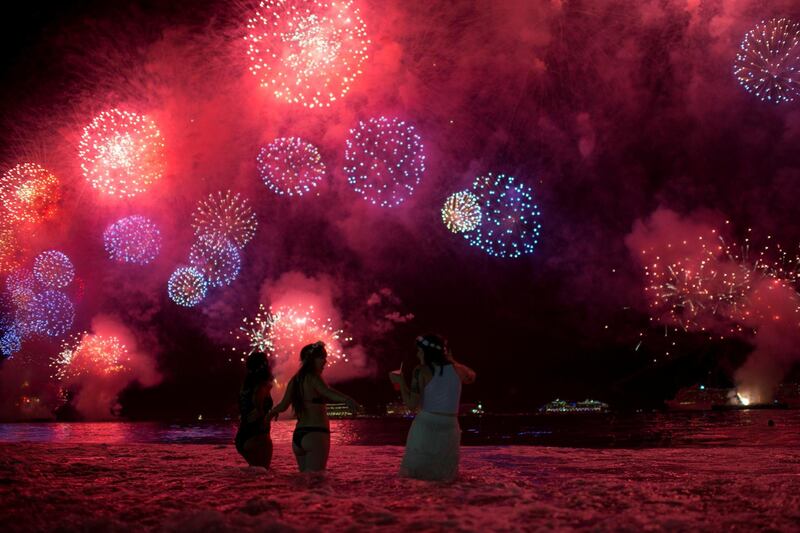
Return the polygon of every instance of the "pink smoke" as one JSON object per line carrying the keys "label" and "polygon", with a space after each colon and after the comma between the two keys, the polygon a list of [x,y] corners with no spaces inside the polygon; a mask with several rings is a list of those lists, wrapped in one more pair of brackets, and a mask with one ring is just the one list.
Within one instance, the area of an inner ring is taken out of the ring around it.
{"label": "pink smoke", "polygon": [[[767,277],[753,277],[744,296],[742,309],[721,308],[714,314],[701,314],[696,322],[689,322],[689,328],[713,331],[722,335],[730,335],[732,331],[755,332],[746,339],[753,344],[753,350],[744,365],[734,375],[738,391],[752,402],[766,402],[771,400],[776,387],[795,363],[800,362],[800,351],[796,350],[800,342],[800,296],[788,281]],[[706,252],[710,243],[718,242],[719,234],[713,221],[721,218],[713,213],[699,213],[683,216],[662,206],[646,219],[636,221],[632,231],[626,238],[626,243],[635,260],[643,267],[653,266],[653,261],[664,264],[680,261],[696,264],[711,257],[714,263],[710,268],[719,271],[739,267],[734,260],[723,255],[709,256]],[[672,325],[669,318],[659,314],[656,318]]]}

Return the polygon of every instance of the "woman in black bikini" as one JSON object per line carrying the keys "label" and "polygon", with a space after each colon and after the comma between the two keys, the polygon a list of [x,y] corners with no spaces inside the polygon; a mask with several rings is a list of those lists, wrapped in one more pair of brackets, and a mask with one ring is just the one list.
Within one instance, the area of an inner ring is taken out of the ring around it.
{"label": "woman in black bikini", "polygon": [[279,413],[284,411],[291,405],[297,417],[297,424],[292,437],[292,445],[300,472],[320,471],[326,468],[330,445],[330,430],[325,405],[326,401],[345,403],[355,411],[361,407],[355,400],[329,387],[321,377],[326,363],[327,354],[324,343],[319,341],[301,348],[301,367],[289,382],[283,400],[269,412],[269,417],[277,419]]}
{"label": "woman in black bikini", "polygon": [[271,462],[273,448],[270,436],[270,419],[267,415],[272,407],[273,403],[270,393],[274,380],[267,357],[264,353],[256,352],[249,355],[246,363],[247,373],[239,395],[240,425],[235,437],[236,450],[242,455],[251,466],[257,466],[268,468]]}

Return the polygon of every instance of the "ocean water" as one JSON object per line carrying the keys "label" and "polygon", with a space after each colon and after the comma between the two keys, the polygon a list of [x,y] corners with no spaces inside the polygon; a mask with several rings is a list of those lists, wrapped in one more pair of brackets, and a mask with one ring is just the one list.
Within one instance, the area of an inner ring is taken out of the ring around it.
{"label": "ocean water", "polygon": [[135,423],[131,422],[0,424],[0,532],[79,531],[315,531],[800,531],[800,411],[742,411],[699,413],[658,413],[569,417],[495,416],[462,419],[463,435],[459,479],[443,484],[399,478],[398,469],[404,450],[402,444],[410,421],[401,419],[333,420],[333,442],[327,473],[298,474],[290,442],[293,420],[280,420],[271,430],[275,448],[269,470],[247,466],[231,444],[234,422],[182,424]]}
{"label": "ocean water", "polygon": [[[800,445],[800,410],[746,410],[715,412],[661,412],[618,414],[592,414],[544,416],[540,415],[461,417],[462,445],[519,445],[604,448],[694,447],[711,446],[785,446]],[[216,421],[185,423],[137,422],[116,421],[97,423],[20,423],[0,424],[0,443],[60,443],[125,444],[144,443],[227,444],[231,442],[237,426],[236,421]],[[333,445],[403,445],[411,420],[400,418],[362,418],[331,420]],[[289,441],[294,424],[294,420],[281,420],[273,423],[271,434],[275,442]]]}

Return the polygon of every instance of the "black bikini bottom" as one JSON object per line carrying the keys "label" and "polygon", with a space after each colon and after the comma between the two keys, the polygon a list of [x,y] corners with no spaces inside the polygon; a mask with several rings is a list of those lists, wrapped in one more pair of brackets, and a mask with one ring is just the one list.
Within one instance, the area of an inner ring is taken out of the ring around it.
{"label": "black bikini bottom", "polygon": [[326,427],[308,426],[302,426],[300,427],[296,427],[293,433],[292,441],[296,448],[302,449],[302,441],[304,437],[308,434],[313,433],[321,433],[330,434],[330,430]]}
{"label": "black bikini bottom", "polygon": [[244,450],[244,443],[251,438],[260,435],[269,435],[270,431],[269,425],[263,427],[261,423],[257,422],[253,423],[249,423],[241,424],[235,436],[235,445],[238,452],[242,454]]}

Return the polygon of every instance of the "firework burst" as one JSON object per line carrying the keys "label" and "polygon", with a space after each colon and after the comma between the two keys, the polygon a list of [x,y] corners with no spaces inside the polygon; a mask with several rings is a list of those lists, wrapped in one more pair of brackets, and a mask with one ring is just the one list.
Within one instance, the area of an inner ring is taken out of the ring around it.
{"label": "firework burst", "polygon": [[260,304],[259,310],[253,318],[244,318],[242,326],[234,334],[237,340],[246,342],[247,346],[242,352],[263,351],[273,358],[283,360],[292,360],[299,357],[300,349],[305,345],[320,341],[325,342],[329,363],[348,362],[348,357],[344,350],[343,345],[351,341],[350,337],[345,336],[343,330],[335,328],[331,318],[322,318],[313,306],[282,306],[268,309]]}
{"label": "firework burst", "polygon": [[[766,245],[755,253],[751,249],[749,236],[741,245],[729,245],[712,229],[713,240],[698,236],[697,240],[668,245],[670,260],[658,255],[649,255],[647,250],[642,251],[645,260],[646,292],[653,317],[661,323],[680,327],[688,331],[706,331],[711,329],[729,335],[742,334],[754,322],[763,323],[770,311],[770,306],[763,296],[763,286],[772,289],[782,286],[797,290],[800,279],[800,254],[791,252],[778,245]],[[796,313],[800,313],[799,301]]]}
{"label": "firework burst", "polygon": [[0,334],[0,353],[3,357],[8,358],[12,357],[16,353],[21,350],[22,345],[21,344],[22,340],[20,335],[16,328],[12,327],[5,330],[1,336]]}
{"label": "firework burst", "polygon": [[448,197],[443,206],[441,211],[442,219],[447,229],[454,233],[470,231],[474,230],[481,222],[481,210],[476,196],[467,191],[461,191],[455,193]]}
{"label": "firework burst", "polygon": [[18,307],[24,307],[30,302],[35,294],[36,288],[36,280],[32,271],[26,268],[20,268],[10,273],[6,279],[6,289],[14,305]]}
{"label": "firework burst", "polygon": [[777,104],[793,101],[800,93],[800,24],[784,18],[763,21],[745,35],[734,63],[734,74],[744,89],[762,100]]}
{"label": "firework burst", "polygon": [[326,169],[318,150],[314,145],[305,142],[298,138],[292,137],[276,139],[260,150],[257,159],[258,171],[265,185],[273,192],[280,195],[295,196],[302,196],[318,186],[324,177]]}
{"label": "firework burst", "polygon": [[256,216],[246,199],[242,198],[228,190],[210,194],[207,198],[199,202],[192,216],[192,226],[196,235],[214,235],[222,239],[229,240],[241,249],[253,238],[258,224]]}
{"label": "firework burst", "polygon": [[72,326],[75,316],[74,306],[66,294],[60,291],[48,290],[34,296],[27,308],[27,329],[35,333],[52,337],[60,337],[69,331]]}
{"label": "firework burst", "polygon": [[0,227],[0,274],[4,274],[12,271],[20,266],[25,251],[18,237],[17,233],[12,227],[4,225]]}
{"label": "firework burst", "polygon": [[85,128],[79,143],[79,155],[82,161],[81,165],[84,175],[94,188],[111,197],[133,197],[145,191],[163,176],[165,169],[165,148],[161,134],[156,125],[149,117],[117,109],[112,109],[98,114]]}
{"label": "firework burst", "polygon": [[462,233],[470,244],[480,248],[492,256],[514,258],[533,253],[538,243],[541,226],[538,220],[541,214],[538,207],[533,201],[531,188],[512,177],[501,174],[494,175],[490,173],[485,176],[479,176],[474,182],[470,192],[477,198],[482,218],[482,222],[472,230]]}
{"label": "firework burst", "polygon": [[103,235],[104,245],[110,259],[120,262],[145,265],[151,262],[158,256],[161,246],[161,236],[157,226],[148,218],[138,215],[134,215],[120,219],[107,227]]}
{"label": "firework burst", "polygon": [[344,171],[350,184],[356,192],[369,202],[380,207],[397,207],[409,197],[420,182],[425,169],[425,161],[424,148],[420,137],[413,126],[395,118],[378,117],[362,122],[355,128],[350,131],[350,136],[346,142]]}
{"label": "firework burst", "polygon": [[57,177],[44,168],[34,163],[21,163],[8,170],[0,179],[0,203],[4,207],[8,220],[17,223],[37,223],[51,218],[57,213],[60,196],[60,185]]}
{"label": "firework burst", "polygon": [[239,250],[232,242],[214,235],[201,235],[190,249],[189,258],[189,264],[204,276],[210,287],[228,285],[237,278],[241,268],[241,260]]}
{"label": "firework burst", "polygon": [[107,377],[126,371],[130,361],[130,354],[128,349],[116,336],[92,334],[87,331],[74,336],[63,343],[61,351],[56,358],[52,360],[51,365],[55,370],[54,377],[63,382],[68,382],[84,376]]}
{"label": "firework burst", "polygon": [[205,297],[207,293],[208,285],[204,277],[199,271],[192,267],[180,267],[173,272],[168,281],[167,290],[169,297],[177,304],[186,307],[193,307],[202,301]]}
{"label": "firework burst", "polygon": [[262,0],[247,23],[247,54],[251,62],[250,70],[262,86],[272,92],[277,99],[311,108],[325,107],[345,95],[353,82],[361,73],[361,68],[366,58],[369,44],[365,24],[352,0]]}
{"label": "firework burst", "polygon": [[36,258],[34,262],[34,274],[38,282],[47,288],[56,289],[65,287],[73,281],[74,277],[74,268],[69,258],[64,253],[54,250],[51,250],[40,253]]}

